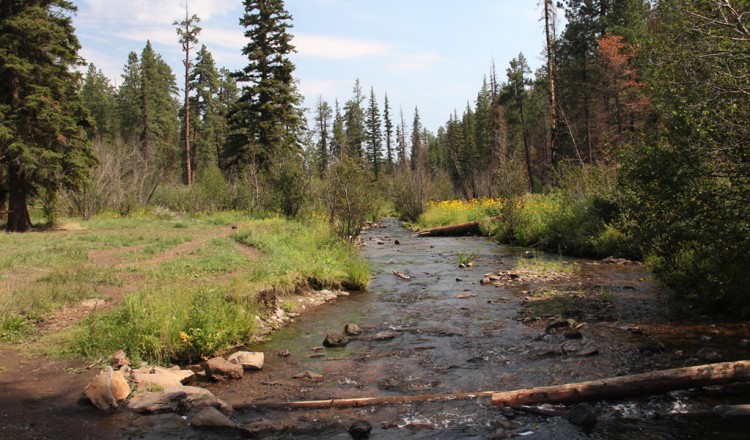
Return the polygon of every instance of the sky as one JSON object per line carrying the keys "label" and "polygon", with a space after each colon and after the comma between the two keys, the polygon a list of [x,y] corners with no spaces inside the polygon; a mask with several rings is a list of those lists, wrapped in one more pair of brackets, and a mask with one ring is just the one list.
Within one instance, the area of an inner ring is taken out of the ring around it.
{"label": "sky", "polygon": [[[407,124],[411,124],[415,107],[425,128],[434,132],[447,121],[454,111],[463,112],[468,102],[474,102],[484,77],[488,75],[494,62],[499,80],[503,82],[509,61],[523,52],[533,71],[541,66],[544,41],[542,15],[538,0],[287,0],[284,5],[293,18],[291,33],[298,52],[290,57],[295,64],[299,90],[305,98],[305,107],[312,110],[320,96],[332,105],[337,98],[341,105],[351,97],[355,80],[359,79],[366,97],[374,89],[382,112],[383,98],[387,92],[394,120],[402,110]],[[79,10],[73,20],[82,48],[80,55],[101,70],[118,86],[129,51],[140,54],[148,39],[174,71],[179,85],[184,81],[183,53],[173,23],[185,18],[185,0],[72,0]],[[240,52],[246,41],[239,20],[244,11],[242,0],[188,0],[190,15],[197,14],[201,18],[199,44],[205,44],[219,66],[237,71],[248,63]]]}

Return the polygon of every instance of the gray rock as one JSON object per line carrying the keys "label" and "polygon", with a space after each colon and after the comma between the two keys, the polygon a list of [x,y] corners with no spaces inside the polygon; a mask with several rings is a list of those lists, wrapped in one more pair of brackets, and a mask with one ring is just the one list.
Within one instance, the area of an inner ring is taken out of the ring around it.
{"label": "gray rock", "polygon": [[175,411],[180,401],[187,397],[187,393],[181,390],[169,392],[147,392],[135,396],[128,401],[128,407],[134,411],[144,413],[171,412]]}
{"label": "gray rock", "polygon": [[241,365],[244,370],[260,370],[263,368],[265,356],[263,352],[254,352],[241,351],[231,354],[227,360],[231,363]]}
{"label": "gray rock", "polygon": [[750,405],[747,404],[743,405],[718,405],[713,408],[713,412],[721,415],[724,417],[750,417]]}
{"label": "gray rock", "polygon": [[196,428],[203,429],[233,429],[237,427],[237,425],[225,415],[215,408],[210,406],[203,409],[191,419],[191,425]]}
{"label": "gray rock", "polygon": [[718,361],[722,359],[722,356],[717,349],[707,347],[702,348],[696,353],[697,357],[705,361],[712,362]]}
{"label": "gray rock", "polygon": [[368,421],[364,420],[358,420],[353,422],[348,431],[352,438],[357,439],[364,439],[369,437],[372,430],[372,425]]}
{"label": "gray rock", "polygon": [[564,337],[568,339],[582,339],[583,337],[582,333],[578,330],[576,329],[572,329],[564,332]]}
{"label": "gray rock", "polygon": [[328,333],[325,338],[323,342],[323,346],[328,347],[343,347],[347,345],[350,341],[347,337],[341,334],[333,333]]}
{"label": "gray rock", "polygon": [[573,424],[580,426],[590,427],[596,425],[598,419],[595,411],[593,407],[585,402],[577,405],[566,414],[566,418]]}
{"label": "gray rock", "polygon": [[219,409],[224,413],[230,415],[234,413],[233,407],[222,400],[217,398],[213,393],[206,389],[192,386],[183,386],[164,390],[165,393],[177,392],[182,392],[186,393],[186,397],[179,401],[180,408],[188,410],[192,409],[199,410],[209,406]]}
{"label": "gray rock", "polygon": [[214,357],[203,364],[204,370],[206,373],[207,377],[215,381],[223,381],[243,378],[244,368],[240,365],[231,363],[222,357]]}

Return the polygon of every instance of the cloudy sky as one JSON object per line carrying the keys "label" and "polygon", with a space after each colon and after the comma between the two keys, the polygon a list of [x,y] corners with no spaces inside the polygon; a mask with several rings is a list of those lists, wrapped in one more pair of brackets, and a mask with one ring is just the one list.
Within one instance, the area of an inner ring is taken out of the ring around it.
{"label": "cloudy sky", "polygon": [[[425,128],[436,131],[456,108],[461,113],[468,101],[473,101],[485,75],[489,73],[493,60],[501,81],[510,60],[523,51],[533,70],[541,66],[544,37],[538,0],[286,0],[286,8],[294,18],[292,31],[298,52],[291,57],[297,67],[296,76],[307,107],[312,108],[319,95],[332,104],[337,97],[342,104],[351,97],[355,79],[359,79],[368,97],[371,86],[379,98],[381,111],[383,96],[387,91],[394,115],[402,108],[408,124],[417,105]],[[185,0],[73,0],[79,9],[74,21],[83,48],[80,55],[103,70],[117,85],[129,51],[140,53],[148,39],[172,67],[180,83],[183,55],[172,23],[185,17]],[[189,10],[201,18],[200,44],[205,44],[219,65],[236,71],[247,63],[240,52],[245,40],[238,22],[244,8],[241,0],[189,0]]]}

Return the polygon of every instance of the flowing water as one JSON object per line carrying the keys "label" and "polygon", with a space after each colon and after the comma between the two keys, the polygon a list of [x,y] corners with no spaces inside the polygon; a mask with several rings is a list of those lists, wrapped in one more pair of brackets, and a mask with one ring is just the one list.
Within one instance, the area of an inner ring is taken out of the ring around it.
{"label": "flowing water", "polygon": [[[266,353],[266,364],[261,372],[246,375],[241,381],[207,386],[219,397],[236,406],[260,402],[498,391],[581,381],[707,362],[695,356],[701,348],[714,348],[723,361],[749,358],[741,342],[750,332],[746,323],[710,324],[699,319],[686,321],[683,313],[668,305],[665,293],[642,266],[609,265],[542,254],[536,260],[550,260],[561,274],[512,277],[526,251],[474,237],[450,238],[416,238],[394,221],[385,221],[383,227],[364,233],[364,254],[372,263],[373,278],[368,292],[360,292],[304,314],[291,325],[274,333],[268,341],[250,349]],[[488,398],[347,408],[294,410],[247,409],[237,412],[233,419],[252,430],[255,438],[351,438],[347,430],[354,420],[367,420],[374,426],[370,439],[421,439],[504,438],[510,437],[619,439],[746,438],[750,422],[722,419],[710,413],[714,404],[742,402],[747,390],[735,396],[723,390],[679,392],[624,401],[595,403],[599,422],[588,430],[571,424],[562,415],[567,407],[546,405],[536,407],[547,415],[492,407]],[[567,340],[562,332],[545,335],[545,327],[559,314],[577,319],[583,340]],[[348,323],[358,324],[363,333],[343,348],[321,348],[326,333],[341,332]],[[212,433],[152,429],[144,438],[237,438],[239,433]],[[587,292],[576,300],[539,302],[534,309],[527,300],[540,292]],[[505,273],[497,283],[479,284],[485,273]],[[473,267],[459,268],[459,255],[476,255]],[[294,375],[307,371],[322,375],[318,380],[293,379]],[[394,271],[410,276],[409,281],[394,275]],[[393,338],[380,340],[386,331]],[[276,355],[287,350],[290,356]]]}

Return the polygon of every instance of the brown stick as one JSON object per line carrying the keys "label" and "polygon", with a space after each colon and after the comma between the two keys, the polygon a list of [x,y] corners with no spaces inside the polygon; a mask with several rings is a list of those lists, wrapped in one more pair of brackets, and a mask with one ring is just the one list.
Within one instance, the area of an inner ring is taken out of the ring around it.
{"label": "brown stick", "polygon": [[408,280],[407,281],[411,279],[411,277],[398,271],[394,271],[393,273],[398,277],[404,280]]}
{"label": "brown stick", "polygon": [[349,398],[308,401],[270,402],[261,402],[246,404],[233,405],[235,410],[261,409],[318,409],[327,408],[360,407],[374,405],[380,405],[419,402],[440,402],[456,400],[470,400],[492,396],[493,392],[480,392],[476,393],[434,394],[404,396]]}
{"label": "brown stick", "polygon": [[682,389],[721,384],[750,381],[750,361],[736,361],[673,369],[585,382],[494,393],[492,397],[492,404],[496,406],[514,406],[539,403],[573,403],[596,400],[621,398],[660,393]]}

